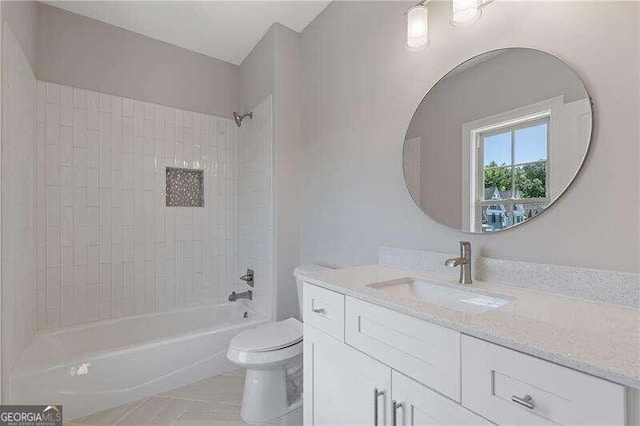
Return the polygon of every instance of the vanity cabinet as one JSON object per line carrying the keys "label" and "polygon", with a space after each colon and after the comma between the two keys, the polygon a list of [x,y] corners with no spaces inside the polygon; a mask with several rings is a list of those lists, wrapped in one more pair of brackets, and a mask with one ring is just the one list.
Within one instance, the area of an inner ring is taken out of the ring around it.
{"label": "vanity cabinet", "polygon": [[469,336],[435,324],[317,286],[304,283],[304,425],[378,425],[405,426],[449,424],[588,424],[625,425],[625,390],[623,386]]}
{"label": "vanity cabinet", "polygon": [[403,375],[400,371],[418,376],[423,381],[432,382],[443,391],[451,392],[459,401],[460,337],[459,333],[382,308],[313,285],[305,284],[303,300],[304,318],[304,425],[383,425],[408,426],[446,424],[490,424],[451,399]]}
{"label": "vanity cabinet", "polygon": [[449,424],[469,424],[478,425],[491,423],[469,411],[457,403],[405,376],[386,365],[341,342],[312,326],[304,325],[304,425],[378,425],[411,426]]}
{"label": "vanity cabinet", "polygon": [[369,357],[315,328],[305,324],[304,333],[304,419],[305,425],[325,425],[329,426],[346,425],[388,425],[391,384],[391,369],[383,364]]}

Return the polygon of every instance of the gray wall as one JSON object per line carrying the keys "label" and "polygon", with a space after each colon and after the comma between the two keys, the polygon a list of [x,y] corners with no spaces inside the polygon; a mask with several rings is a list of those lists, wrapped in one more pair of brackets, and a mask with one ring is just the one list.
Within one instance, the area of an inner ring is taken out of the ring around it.
{"label": "gray wall", "polygon": [[2,20],[8,23],[26,58],[32,69],[35,69],[36,59],[36,32],[37,10],[37,3],[34,1],[22,1],[4,0],[0,2],[2,10]]}
{"label": "gray wall", "polygon": [[[404,48],[406,28],[404,12],[413,3],[391,2],[333,2],[302,32],[302,96],[301,262],[322,262],[345,265],[375,262],[378,246],[384,245],[455,253],[458,239],[471,239],[476,252],[489,257],[638,272],[640,251],[639,142],[638,120],[640,105],[638,81],[640,46],[637,3],[525,3],[495,2],[488,6],[480,22],[469,27],[455,28],[448,23],[448,5],[436,2],[430,6],[431,45],[421,53],[410,52]],[[518,228],[495,235],[469,235],[446,228],[425,216],[414,204],[405,187],[401,164],[401,155],[405,132],[415,109],[429,88],[444,74],[463,61],[482,52],[509,46],[523,46],[548,51],[570,64],[582,78],[595,101],[595,126],[591,152],[583,171],[566,194],[543,216]]]}
{"label": "gray wall", "polygon": [[8,403],[7,383],[9,374],[22,351],[31,339],[36,329],[36,302],[35,298],[36,280],[36,245],[33,239],[35,214],[35,82],[33,70],[35,59],[36,2],[1,1],[0,6],[0,22],[7,24],[10,31],[0,30],[2,85],[0,91],[2,116],[1,120],[2,178],[2,225],[0,229],[1,250],[0,311],[0,401]]}
{"label": "gray wall", "polygon": [[276,22],[241,64],[241,89],[243,110],[249,110],[269,95],[273,94],[273,109],[274,131],[273,158],[274,234],[274,276],[276,299],[275,313],[278,320],[298,315],[298,301],[293,270],[299,263],[299,183],[300,127],[300,69],[301,63],[300,34]]}
{"label": "gray wall", "polygon": [[36,74],[37,79],[81,88],[224,117],[231,117],[233,111],[240,107],[240,74],[238,66],[200,54],[60,9],[38,3]]}
{"label": "gray wall", "polygon": [[242,110],[247,111],[256,106],[270,94],[273,94],[275,83],[274,79],[275,69],[275,26],[272,26],[265,34],[243,61],[240,66],[240,86]]}
{"label": "gray wall", "polygon": [[301,53],[300,48],[300,34],[280,24],[275,24],[274,120],[274,180],[275,256],[276,286],[277,307],[276,311],[278,319],[283,319],[297,315],[299,311],[297,293],[293,271],[299,263],[299,190],[301,133],[300,84]]}

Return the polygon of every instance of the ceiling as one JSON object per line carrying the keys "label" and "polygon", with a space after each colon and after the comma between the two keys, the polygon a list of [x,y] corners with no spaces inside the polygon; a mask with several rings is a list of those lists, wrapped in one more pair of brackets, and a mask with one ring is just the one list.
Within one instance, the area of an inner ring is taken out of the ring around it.
{"label": "ceiling", "polygon": [[42,2],[62,9],[107,23],[159,40],[235,64],[240,64],[274,22],[278,22],[298,32],[302,31],[330,2],[322,0],[303,0],[285,1],[273,0],[251,1],[131,1],[59,1],[51,0]]}

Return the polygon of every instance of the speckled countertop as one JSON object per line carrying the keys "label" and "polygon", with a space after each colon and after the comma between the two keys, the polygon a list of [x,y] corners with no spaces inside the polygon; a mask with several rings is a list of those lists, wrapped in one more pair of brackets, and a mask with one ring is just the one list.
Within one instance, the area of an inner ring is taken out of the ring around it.
{"label": "speckled countertop", "polygon": [[380,265],[371,265],[308,273],[302,276],[304,281],[434,323],[559,364],[625,385],[640,389],[640,311],[633,309],[519,288],[476,281],[470,286],[460,287],[465,290],[487,292],[513,299],[509,303],[499,308],[478,314],[463,313],[426,302],[402,296],[401,292],[381,291],[367,286],[368,284],[407,277],[430,279],[457,285],[455,280],[429,273],[408,271]]}

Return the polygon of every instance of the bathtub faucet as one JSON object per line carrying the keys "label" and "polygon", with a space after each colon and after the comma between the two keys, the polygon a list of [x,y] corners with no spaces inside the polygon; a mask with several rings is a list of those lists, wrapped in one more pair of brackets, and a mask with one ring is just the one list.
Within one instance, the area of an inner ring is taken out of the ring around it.
{"label": "bathtub faucet", "polygon": [[249,290],[245,292],[237,293],[234,290],[228,298],[228,301],[233,302],[239,299],[245,299],[252,300],[252,292],[253,291]]}

